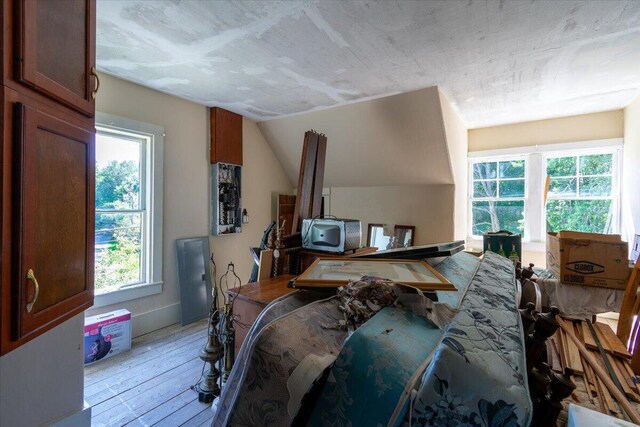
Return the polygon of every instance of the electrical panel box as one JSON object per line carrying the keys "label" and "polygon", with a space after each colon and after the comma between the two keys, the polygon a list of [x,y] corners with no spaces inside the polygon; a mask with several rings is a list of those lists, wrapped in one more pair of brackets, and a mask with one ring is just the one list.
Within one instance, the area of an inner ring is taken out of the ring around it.
{"label": "electrical panel box", "polygon": [[211,165],[211,216],[211,231],[212,235],[223,235],[240,233],[242,225],[241,190],[241,171],[242,167],[238,165],[223,163],[216,163]]}

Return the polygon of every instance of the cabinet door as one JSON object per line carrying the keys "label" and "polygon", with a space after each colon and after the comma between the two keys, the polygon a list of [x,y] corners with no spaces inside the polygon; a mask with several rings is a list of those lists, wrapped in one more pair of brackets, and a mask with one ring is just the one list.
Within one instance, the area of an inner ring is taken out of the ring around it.
{"label": "cabinet door", "polygon": [[96,83],[92,77],[95,63],[95,0],[67,0],[63,1],[43,0],[22,0],[17,2],[18,18],[15,37],[17,43],[15,63],[15,79],[52,98],[92,118],[95,113],[94,94],[93,90]]}
{"label": "cabinet door", "polygon": [[210,163],[215,163],[219,162],[237,165],[242,165],[243,159],[243,150],[242,145],[243,141],[242,116],[218,107],[213,107],[210,111],[210,128],[211,148]]}
{"label": "cabinet door", "polygon": [[14,240],[16,244],[13,285],[17,287],[17,302],[14,306],[13,339],[20,339],[81,312],[93,303],[94,239],[94,186],[95,152],[94,134],[17,102],[14,106],[15,130],[14,181],[15,189]]}

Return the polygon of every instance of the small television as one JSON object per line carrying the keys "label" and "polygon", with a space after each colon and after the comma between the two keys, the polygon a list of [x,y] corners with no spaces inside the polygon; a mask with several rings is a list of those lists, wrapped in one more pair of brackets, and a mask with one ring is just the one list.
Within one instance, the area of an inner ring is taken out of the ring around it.
{"label": "small television", "polygon": [[315,219],[304,219],[301,232],[302,236],[302,245],[304,248],[328,252],[341,253],[359,248],[361,241],[361,224],[359,220],[345,219],[313,218]]}

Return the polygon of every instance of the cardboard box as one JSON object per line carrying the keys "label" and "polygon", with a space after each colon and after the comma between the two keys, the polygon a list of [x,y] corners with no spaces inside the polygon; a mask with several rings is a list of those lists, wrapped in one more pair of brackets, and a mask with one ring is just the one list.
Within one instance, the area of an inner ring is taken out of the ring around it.
{"label": "cardboard box", "polygon": [[620,235],[610,235],[564,231],[557,233],[551,232],[547,234],[546,249],[546,258],[547,268],[564,284],[571,284],[620,289],[624,289],[629,274],[628,255],[628,244],[622,241]]}
{"label": "cardboard box", "polygon": [[100,315],[85,318],[84,335],[84,363],[87,365],[110,357],[131,349],[131,315],[129,311],[122,309]]}
{"label": "cardboard box", "polygon": [[514,234],[508,231],[500,231],[496,232],[488,232],[483,235],[483,252],[492,251],[510,259],[515,262],[522,260],[522,244],[521,242],[522,238],[520,234]]}

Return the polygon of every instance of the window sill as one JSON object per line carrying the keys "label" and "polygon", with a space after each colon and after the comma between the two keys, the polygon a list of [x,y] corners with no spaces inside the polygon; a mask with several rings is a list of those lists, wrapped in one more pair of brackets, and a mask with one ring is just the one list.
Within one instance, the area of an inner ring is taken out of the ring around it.
{"label": "window sill", "polygon": [[162,286],[163,282],[153,283],[143,284],[110,292],[103,294],[95,295],[93,308],[97,308],[132,300],[158,294],[162,292]]}
{"label": "window sill", "polygon": [[[546,243],[537,241],[522,241],[522,251],[545,252],[546,250]],[[483,249],[483,240],[471,237],[468,237],[466,241],[466,246],[470,248],[470,249],[481,250]]]}

